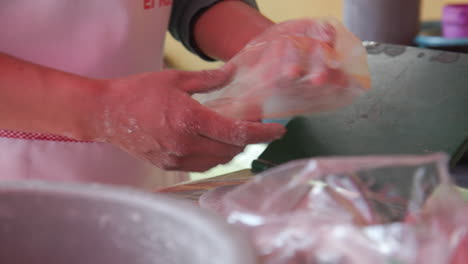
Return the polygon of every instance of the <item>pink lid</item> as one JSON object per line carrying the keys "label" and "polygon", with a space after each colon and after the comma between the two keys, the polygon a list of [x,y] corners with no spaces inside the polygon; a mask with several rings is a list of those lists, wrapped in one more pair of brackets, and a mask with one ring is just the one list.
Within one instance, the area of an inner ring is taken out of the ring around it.
{"label": "pink lid", "polygon": [[443,26],[443,36],[447,38],[468,38],[468,3],[466,4],[450,4],[445,6],[443,10],[442,22]]}
{"label": "pink lid", "polygon": [[460,24],[468,24],[468,3],[466,4],[450,4],[445,6],[443,10],[443,16],[442,18],[443,22],[448,22]]}

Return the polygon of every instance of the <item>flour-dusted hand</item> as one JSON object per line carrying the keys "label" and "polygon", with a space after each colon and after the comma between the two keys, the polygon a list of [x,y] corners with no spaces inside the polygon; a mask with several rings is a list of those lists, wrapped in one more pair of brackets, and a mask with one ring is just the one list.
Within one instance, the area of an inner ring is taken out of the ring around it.
{"label": "flour-dusted hand", "polygon": [[277,125],[266,125],[261,123],[240,121],[224,117],[210,110],[191,98],[191,94],[210,91],[218,88],[228,82],[232,76],[233,69],[227,66],[219,70],[192,72],[177,71],[173,70],[154,73],[149,73],[108,81],[108,88],[103,97],[102,110],[102,116],[97,123],[97,140],[112,143],[140,158],[147,160],[161,168],[169,170],[196,171],[204,171],[219,164],[227,163],[248,144],[271,141],[280,137],[285,131],[284,127]]}
{"label": "flour-dusted hand", "polygon": [[289,21],[273,26],[253,40],[231,60],[227,63],[236,65],[237,71],[233,81],[227,86],[219,91],[213,93],[204,100],[204,104],[224,115],[245,120],[257,120],[263,118],[279,118],[334,109],[350,104],[356,97],[364,92],[370,85],[370,81],[367,63],[366,51],[361,42],[348,31],[338,22],[331,20],[322,20],[302,19]]}

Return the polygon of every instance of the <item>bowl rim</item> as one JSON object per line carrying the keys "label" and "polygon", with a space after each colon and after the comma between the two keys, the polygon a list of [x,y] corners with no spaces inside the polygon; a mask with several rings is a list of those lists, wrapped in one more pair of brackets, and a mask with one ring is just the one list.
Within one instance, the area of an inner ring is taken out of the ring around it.
{"label": "bowl rim", "polygon": [[6,180],[0,182],[0,200],[3,194],[17,193],[34,194],[60,194],[55,197],[104,200],[134,207],[138,207],[155,212],[162,213],[180,220],[185,223],[191,225],[191,228],[199,228],[203,234],[210,234],[211,238],[223,244],[226,258],[226,264],[235,264],[239,263],[252,264],[256,263],[256,255],[245,234],[226,222],[220,217],[209,211],[199,207],[187,201],[173,197],[167,194],[155,193],[146,192],[128,187],[112,186],[90,183],[51,182],[38,180]]}

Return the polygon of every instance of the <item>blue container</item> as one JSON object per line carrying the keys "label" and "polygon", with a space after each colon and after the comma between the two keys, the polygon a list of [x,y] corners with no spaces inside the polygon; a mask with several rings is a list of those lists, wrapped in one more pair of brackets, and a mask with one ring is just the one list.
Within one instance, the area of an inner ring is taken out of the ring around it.
{"label": "blue container", "polygon": [[429,21],[422,24],[420,34],[415,38],[415,42],[419,47],[436,49],[468,53],[468,38],[446,38],[442,36],[442,23],[439,21]]}

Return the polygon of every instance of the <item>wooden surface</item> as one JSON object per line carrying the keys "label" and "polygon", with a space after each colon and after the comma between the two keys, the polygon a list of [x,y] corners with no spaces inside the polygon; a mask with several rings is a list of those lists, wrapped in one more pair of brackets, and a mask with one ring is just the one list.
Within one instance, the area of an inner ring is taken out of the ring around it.
{"label": "wooden surface", "polygon": [[173,194],[174,196],[194,201],[198,201],[198,198],[205,192],[211,189],[221,186],[226,186],[239,185],[251,179],[255,175],[249,170],[243,170],[235,172],[203,180],[193,181],[186,182],[172,187],[162,189],[156,191],[160,192]]}
{"label": "wooden surface", "polygon": [[[249,170],[243,170],[203,180],[193,181],[186,182],[175,186],[159,190],[156,191],[159,192],[170,194],[176,197],[191,201],[198,204],[198,200],[201,195],[207,191],[217,187],[223,186],[227,186],[240,185],[253,178],[254,174]],[[465,200],[468,202],[468,189],[459,188]]]}

